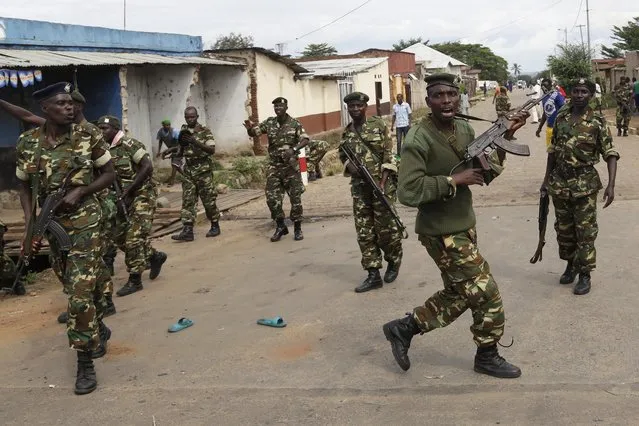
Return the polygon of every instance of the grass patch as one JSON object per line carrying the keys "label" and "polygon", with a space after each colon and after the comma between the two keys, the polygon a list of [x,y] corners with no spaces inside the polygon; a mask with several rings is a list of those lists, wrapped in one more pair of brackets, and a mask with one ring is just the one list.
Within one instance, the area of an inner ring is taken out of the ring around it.
{"label": "grass patch", "polygon": [[325,176],[342,175],[344,167],[342,163],[339,158],[339,154],[337,149],[329,150],[322,160],[320,166]]}

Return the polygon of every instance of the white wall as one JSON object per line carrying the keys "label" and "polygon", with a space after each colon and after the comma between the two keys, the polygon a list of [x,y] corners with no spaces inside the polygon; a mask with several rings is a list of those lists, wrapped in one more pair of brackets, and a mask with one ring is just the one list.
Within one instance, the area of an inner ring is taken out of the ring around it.
{"label": "white wall", "polygon": [[126,90],[128,94],[126,105],[123,105],[123,119],[126,115],[126,123],[125,128],[127,135],[141,141],[150,153],[154,139],[151,135],[151,125],[149,113],[149,94],[147,80],[147,75],[142,67],[130,66],[126,66]]}
{"label": "white wall", "polygon": [[380,103],[390,102],[391,98],[389,83],[388,62],[385,61],[363,72],[357,74],[353,76],[353,90],[365,93],[370,97],[369,105],[375,105],[375,82],[381,82],[382,90],[382,96]]}

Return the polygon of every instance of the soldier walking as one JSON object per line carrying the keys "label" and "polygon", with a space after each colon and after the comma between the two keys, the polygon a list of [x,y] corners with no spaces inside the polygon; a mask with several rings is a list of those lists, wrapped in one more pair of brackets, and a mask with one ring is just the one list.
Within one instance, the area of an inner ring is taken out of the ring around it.
{"label": "soldier walking", "polygon": [[627,77],[621,77],[620,85],[614,89],[614,96],[617,103],[616,118],[617,136],[628,136],[628,129],[631,117],[631,105],[633,89],[630,84],[630,79]]}
{"label": "soldier walking", "polygon": [[[476,220],[472,205],[471,185],[482,185],[486,183],[481,168],[463,168],[451,176],[451,171],[462,161],[465,148],[475,139],[474,130],[466,121],[454,118],[460,101],[454,74],[435,74],[427,77],[427,103],[432,112],[410,131],[404,144],[399,174],[398,196],[401,203],[419,209],[415,227],[419,240],[440,269],[444,287],[406,317],[389,322],[383,326],[383,332],[390,342],[394,358],[403,370],[410,369],[410,361],[407,354],[413,335],[426,333],[449,325],[468,309],[472,311],[473,323],[471,329],[477,348],[474,365],[475,372],[502,378],[516,378],[522,372],[499,355],[497,345],[504,333],[505,317],[501,296],[488,264],[479,252],[477,245]],[[493,173],[486,177],[491,180],[501,172],[505,153],[494,152],[491,159]],[[525,123],[527,112],[513,116],[514,123],[504,137],[511,140],[515,131]]]}
{"label": "soldier walking", "polygon": [[307,158],[308,179],[310,183],[311,182],[323,178],[323,175],[320,167],[320,163],[323,158],[328,151],[329,145],[327,141],[321,140],[311,140],[307,146],[308,153]]}
{"label": "soldier walking", "polygon": [[604,192],[604,209],[614,201],[614,190],[619,153],[615,149],[612,143],[612,137],[602,114],[594,110],[589,103],[595,91],[595,84],[587,79],[579,79],[573,83],[570,105],[561,109],[556,119],[551,144],[548,149],[547,169],[540,191],[549,193],[552,198],[556,218],[555,227],[559,249],[559,257],[567,262],[566,269],[560,278],[560,284],[572,284],[579,273],[579,280],[572,291],[577,295],[587,294],[592,286],[590,272],[596,267],[596,252],[594,244],[598,231],[596,216],[596,203],[598,191],[603,188],[599,175],[594,166],[602,157],[608,164],[608,185]]}
{"label": "soldier walking", "polygon": [[285,216],[282,206],[285,191],[289,196],[291,205],[290,218],[294,223],[294,240],[299,241],[303,239],[301,224],[303,217],[303,210],[301,196],[305,190],[300,174],[298,158],[299,150],[309,144],[309,138],[300,122],[287,113],[288,101],[282,97],[277,97],[273,101],[275,115],[258,124],[254,124],[249,120],[245,120],[244,125],[249,136],[255,137],[265,133],[268,137],[268,163],[266,189],[266,198],[272,219],[276,221],[276,230],[271,238],[271,242],[276,242],[289,233],[285,221]]}
{"label": "soldier walking", "polygon": [[495,105],[496,113],[498,118],[504,116],[508,113],[511,108],[511,105],[507,93],[507,88],[503,87],[498,89],[500,92],[495,99]]}
{"label": "soldier walking", "polygon": [[[351,177],[351,191],[353,199],[353,212],[358,244],[362,254],[361,265],[368,272],[368,276],[354,291],[360,293],[383,287],[383,282],[391,283],[395,281],[398,275],[402,259],[402,234],[392,215],[374,195],[373,190],[360,175],[356,166],[349,161],[341,150],[340,157],[345,166],[344,176]],[[365,93],[353,92],[344,97],[352,122],[348,124],[342,135],[342,144],[348,145],[377,182],[392,204],[395,199],[397,187],[397,166],[388,127],[382,118],[375,116],[367,118],[366,111],[369,98]],[[379,271],[382,266],[382,251],[388,264],[383,281]]]}

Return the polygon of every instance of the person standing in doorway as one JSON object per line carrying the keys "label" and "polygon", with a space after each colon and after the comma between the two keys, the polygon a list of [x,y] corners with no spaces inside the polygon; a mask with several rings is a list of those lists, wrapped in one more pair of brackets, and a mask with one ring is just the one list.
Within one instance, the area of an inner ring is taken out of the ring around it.
{"label": "person standing in doorway", "polygon": [[[162,157],[162,145],[164,144],[168,149],[173,148],[178,146],[179,131],[171,126],[170,120],[166,119],[162,121],[162,127],[158,130],[156,138],[159,144],[156,156],[158,158]],[[179,155],[178,151],[171,156],[171,162],[172,170],[170,178],[167,182],[167,186],[172,186],[174,183],[177,170],[182,169],[183,157]]]}
{"label": "person standing in doorway", "polygon": [[406,102],[404,102],[403,94],[397,94],[397,102],[393,107],[393,112],[391,128],[395,127],[397,140],[397,154],[401,156],[401,144],[407,133],[410,128],[410,124],[412,116],[412,111],[410,105]]}

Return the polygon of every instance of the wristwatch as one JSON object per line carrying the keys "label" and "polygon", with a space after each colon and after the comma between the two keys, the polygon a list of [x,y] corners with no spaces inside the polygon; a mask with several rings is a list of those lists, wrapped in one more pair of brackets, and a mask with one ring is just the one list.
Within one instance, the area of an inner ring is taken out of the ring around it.
{"label": "wristwatch", "polygon": [[444,197],[444,201],[452,198],[456,195],[456,185],[452,177],[448,176],[446,178],[449,186],[449,190],[448,194]]}

